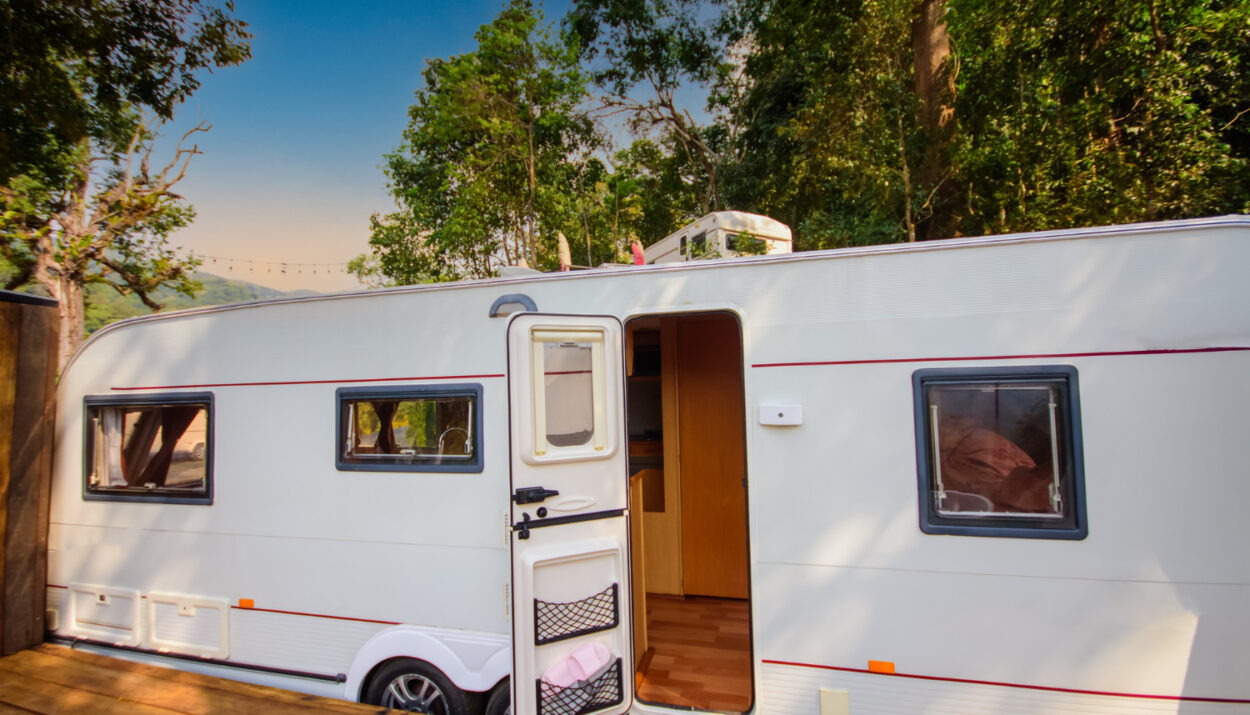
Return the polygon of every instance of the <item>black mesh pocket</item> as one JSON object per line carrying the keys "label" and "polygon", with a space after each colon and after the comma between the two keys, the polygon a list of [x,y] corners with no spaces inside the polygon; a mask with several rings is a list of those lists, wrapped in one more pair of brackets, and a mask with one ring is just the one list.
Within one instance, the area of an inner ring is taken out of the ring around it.
{"label": "black mesh pocket", "polygon": [[585,599],[564,603],[550,603],[535,599],[535,639],[537,646],[613,628],[619,624],[618,585],[614,583],[607,589]]}
{"label": "black mesh pocket", "polygon": [[619,704],[623,701],[622,674],[622,660],[618,657],[614,662],[590,679],[567,687],[556,686],[539,679],[537,683],[537,715],[580,715]]}

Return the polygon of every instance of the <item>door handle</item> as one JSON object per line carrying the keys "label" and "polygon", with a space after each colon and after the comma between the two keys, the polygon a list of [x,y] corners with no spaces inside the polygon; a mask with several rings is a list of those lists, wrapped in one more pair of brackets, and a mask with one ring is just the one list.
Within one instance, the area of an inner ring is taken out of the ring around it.
{"label": "door handle", "polygon": [[518,504],[540,503],[550,497],[559,496],[558,490],[548,490],[541,486],[518,488],[513,496],[513,501]]}

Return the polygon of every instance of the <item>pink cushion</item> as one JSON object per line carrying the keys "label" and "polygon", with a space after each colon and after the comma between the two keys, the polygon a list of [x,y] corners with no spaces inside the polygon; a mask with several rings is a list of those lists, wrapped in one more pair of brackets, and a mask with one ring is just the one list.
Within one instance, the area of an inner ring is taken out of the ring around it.
{"label": "pink cushion", "polygon": [[606,647],[599,643],[590,643],[579,648],[566,657],[554,662],[544,673],[541,679],[550,684],[561,687],[569,687],[580,681],[586,680],[609,662],[610,654]]}

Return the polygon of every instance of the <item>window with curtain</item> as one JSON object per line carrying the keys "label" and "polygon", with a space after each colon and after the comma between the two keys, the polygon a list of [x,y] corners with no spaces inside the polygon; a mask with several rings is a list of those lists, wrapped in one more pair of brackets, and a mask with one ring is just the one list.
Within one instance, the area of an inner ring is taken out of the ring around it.
{"label": "window with curtain", "polygon": [[480,385],[454,385],[381,388],[342,388],[337,393],[339,443],[336,464],[341,471],[481,471],[480,428]]}
{"label": "window with curtain", "polygon": [[1066,365],[1030,368],[923,370],[916,372],[917,446],[921,480],[922,528],[933,533],[1060,538],[1083,538],[1085,531],[1075,369]]}
{"label": "window with curtain", "polygon": [[148,395],[132,398],[88,397],[86,401],[85,497],[113,500],[211,503],[212,421],[212,395],[207,393]]}

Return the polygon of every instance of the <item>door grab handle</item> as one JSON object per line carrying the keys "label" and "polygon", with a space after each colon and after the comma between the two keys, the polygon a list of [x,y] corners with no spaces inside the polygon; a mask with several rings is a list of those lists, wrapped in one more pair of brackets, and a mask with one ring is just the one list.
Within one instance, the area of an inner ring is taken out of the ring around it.
{"label": "door grab handle", "polygon": [[559,494],[558,490],[549,490],[540,486],[517,489],[513,496],[513,501],[517,504],[522,504],[539,503],[551,497],[558,496]]}

